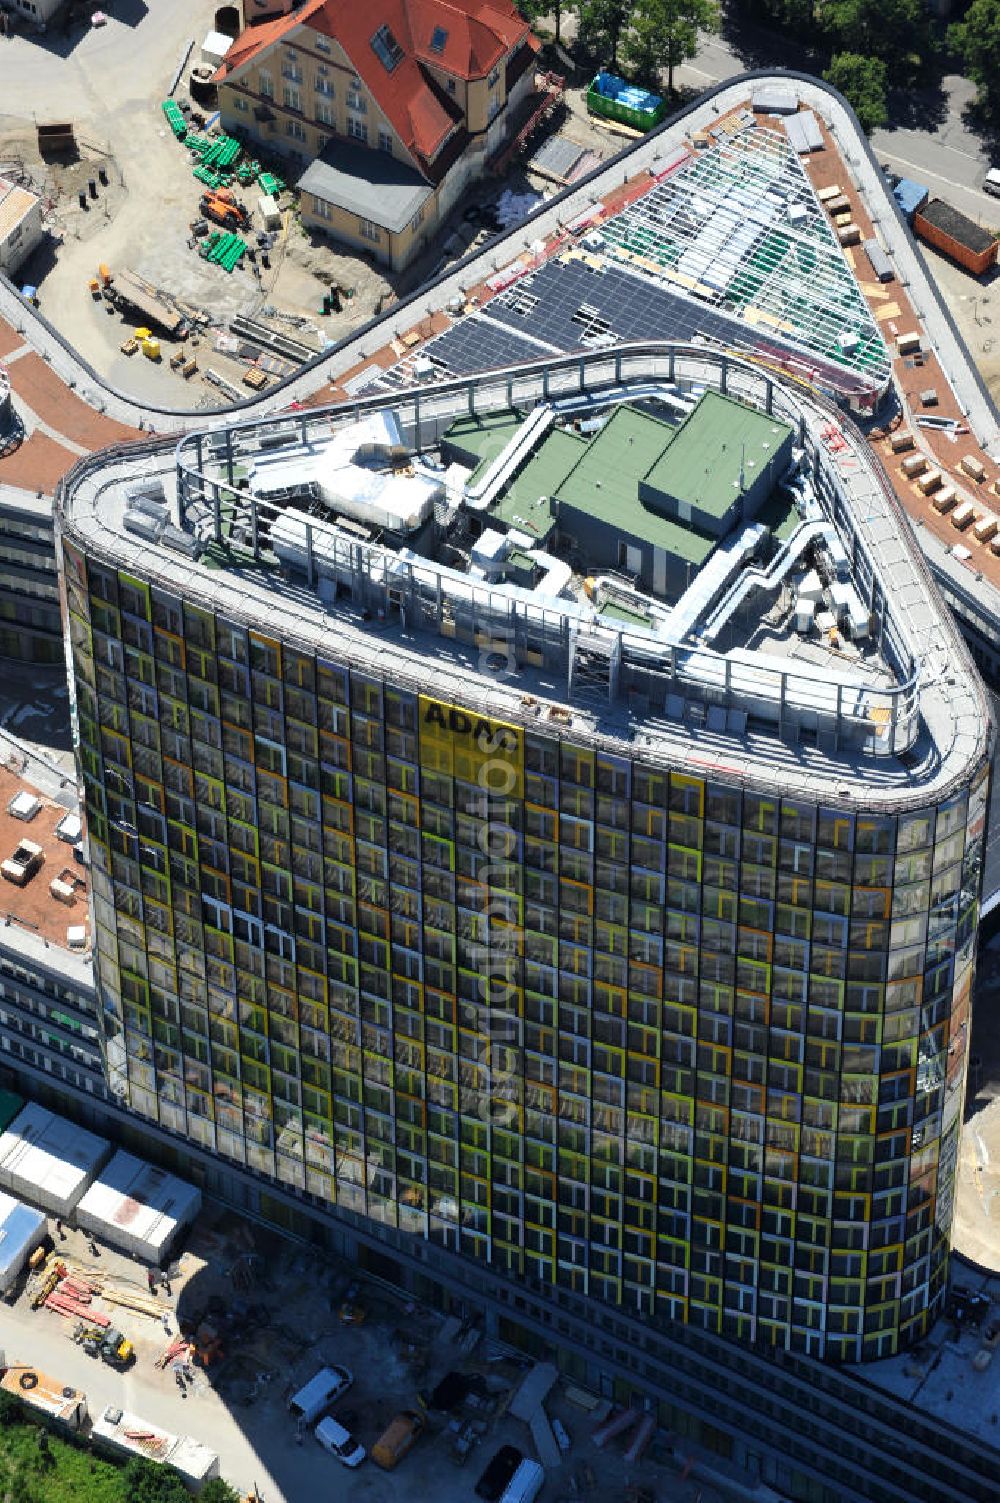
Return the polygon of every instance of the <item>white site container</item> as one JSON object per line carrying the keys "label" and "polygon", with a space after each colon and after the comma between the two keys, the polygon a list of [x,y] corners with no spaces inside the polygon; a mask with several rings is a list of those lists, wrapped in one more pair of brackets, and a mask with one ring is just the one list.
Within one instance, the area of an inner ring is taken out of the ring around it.
{"label": "white site container", "polygon": [[110,1143],[40,1106],[30,1102],[11,1123],[0,1139],[0,1186],[19,1198],[40,1207],[59,1218],[69,1218],[110,1154]]}
{"label": "white site container", "polygon": [[76,1224],[111,1246],[116,1247],[147,1263],[160,1264],[165,1260],[179,1233],[195,1219],[201,1207],[201,1193],[196,1187],[124,1151],[119,1151],[91,1186],[77,1208]]}
{"label": "white site container", "polygon": [[44,1242],[47,1235],[47,1221],[43,1213],[0,1191],[0,1295],[5,1295],[25,1266],[32,1253]]}

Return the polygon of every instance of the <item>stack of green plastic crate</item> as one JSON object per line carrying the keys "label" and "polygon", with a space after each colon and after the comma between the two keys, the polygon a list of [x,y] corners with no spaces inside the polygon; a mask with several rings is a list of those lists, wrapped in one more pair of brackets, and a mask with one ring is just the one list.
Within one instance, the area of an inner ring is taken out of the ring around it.
{"label": "stack of green plastic crate", "polygon": [[239,263],[246,251],[246,244],[240,236],[230,232],[216,231],[209,235],[199,246],[199,254],[208,261],[219,265],[227,272],[231,273]]}
{"label": "stack of green plastic crate", "polygon": [[179,106],[172,100],[168,99],[162,102],[162,110],[173,133],[178,140],[184,141],[187,134],[187,125]]}

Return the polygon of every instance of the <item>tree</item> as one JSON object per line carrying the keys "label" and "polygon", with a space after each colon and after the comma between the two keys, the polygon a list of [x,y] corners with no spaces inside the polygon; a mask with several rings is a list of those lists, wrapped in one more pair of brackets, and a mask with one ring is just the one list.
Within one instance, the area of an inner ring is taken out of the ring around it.
{"label": "tree", "polygon": [[828,37],[834,54],[842,53],[881,59],[897,66],[908,58],[919,64],[926,61],[934,48],[929,12],[925,0],[827,0],[820,12],[822,28]]}
{"label": "tree", "polygon": [[0,1427],[12,1426],[24,1422],[24,1408],[16,1395],[5,1390],[0,1390]]}
{"label": "tree", "polygon": [[619,47],[623,36],[628,27],[633,8],[632,0],[579,0],[579,40],[584,50],[589,54],[609,63],[612,69],[617,68]]}
{"label": "tree", "polygon": [[958,54],[969,77],[977,86],[981,105],[992,112],[1000,107],[1000,0],[974,0],[962,22],[952,24],[948,29],[947,36],[949,47]]}
{"label": "tree", "polygon": [[199,1493],[199,1503],[240,1503],[240,1493],[222,1478],[213,1478],[206,1483]]}
{"label": "tree", "polygon": [[190,1503],[190,1495],[178,1474],[164,1466],[143,1458],[134,1457],[128,1462],[124,1470],[125,1495],[131,1503]]}
{"label": "tree", "polygon": [[672,92],[675,67],[697,55],[699,31],[715,31],[718,27],[718,7],[714,0],[637,0],[625,38],[624,48],[627,61],[637,75],[651,80],[662,68],[666,68],[668,90]]}
{"label": "tree", "polygon": [[554,19],[555,27],[554,37],[557,44],[561,42],[561,22],[562,14],[566,0],[518,0],[518,9],[526,20],[533,22],[551,15]]}
{"label": "tree", "polygon": [[823,75],[826,81],[839,90],[853,107],[860,123],[867,135],[886,122],[888,117],[886,102],[887,66],[880,58],[844,52],[833,55],[829,69]]}

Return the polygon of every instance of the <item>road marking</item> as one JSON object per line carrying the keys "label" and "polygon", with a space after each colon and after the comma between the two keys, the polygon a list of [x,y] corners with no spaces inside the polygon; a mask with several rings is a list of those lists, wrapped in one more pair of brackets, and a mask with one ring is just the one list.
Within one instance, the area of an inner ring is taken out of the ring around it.
{"label": "road marking", "polygon": [[717,83],[725,81],[735,75],[733,74],[712,74],[705,71],[690,64],[684,64],[675,69],[676,74],[683,73],[692,74],[713,83]]}

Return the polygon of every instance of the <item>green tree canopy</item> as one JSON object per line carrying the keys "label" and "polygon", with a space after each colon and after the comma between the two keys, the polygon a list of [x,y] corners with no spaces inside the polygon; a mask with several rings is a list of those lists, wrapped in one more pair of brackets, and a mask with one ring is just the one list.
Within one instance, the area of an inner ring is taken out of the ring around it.
{"label": "green tree canopy", "polygon": [[823,75],[826,80],[841,92],[853,107],[861,125],[867,134],[885,123],[888,117],[886,101],[887,67],[882,59],[846,52],[832,56],[830,66]]}
{"label": "green tree canopy", "polygon": [[961,57],[966,73],[978,87],[980,103],[994,113],[1000,105],[1000,0],[974,0],[963,21],[950,26],[947,33],[949,46]]}
{"label": "green tree canopy", "polygon": [[818,13],[822,28],[829,39],[833,52],[880,59],[898,65],[901,60],[914,57],[925,62],[934,46],[929,13],[925,0],[825,0]]}
{"label": "green tree canopy", "polygon": [[630,0],[578,0],[579,24],[578,37],[585,51],[613,68],[618,66],[620,45],[624,34],[628,27],[633,7]]}
{"label": "green tree canopy", "polygon": [[199,1503],[240,1503],[240,1493],[222,1478],[213,1478],[204,1485],[199,1494]]}
{"label": "green tree canopy", "polygon": [[517,0],[518,8],[525,19],[533,22],[552,15],[555,25],[555,40],[558,44],[561,40],[561,24],[563,10],[572,8],[573,0]]}
{"label": "green tree canopy", "polygon": [[143,1458],[135,1457],[128,1462],[124,1471],[124,1478],[130,1503],[190,1503],[190,1495],[179,1475],[166,1467]]}
{"label": "green tree canopy", "polygon": [[662,69],[666,68],[668,89],[673,91],[674,68],[697,55],[699,31],[716,31],[720,20],[716,0],[637,0],[624,39],[625,58],[637,75],[652,80]]}
{"label": "green tree canopy", "polygon": [[718,5],[715,0],[578,0],[580,41],[586,52],[614,69],[623,61],[633,76],[654,88],[661,70],[666,70],[668,86],[672,90],[675,67],[696,55],[699,31],[718,30]]}

